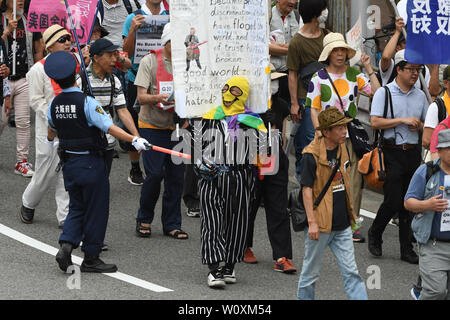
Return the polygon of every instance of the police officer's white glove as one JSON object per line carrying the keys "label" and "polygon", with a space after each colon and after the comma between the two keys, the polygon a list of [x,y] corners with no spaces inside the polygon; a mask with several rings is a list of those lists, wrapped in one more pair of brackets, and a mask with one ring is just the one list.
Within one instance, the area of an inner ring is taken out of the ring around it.
{"label": "police officer's white glove", "polygon": [[148,145],[150,145],[148,141],[146,139],[135,136],[132,142],[133,147],[137,150],[139,151],[142,150],[148,150]]}
{"label": "police officer's white glove", "polygon": [[49,147],[53,148],[55,144],[55,140],[50,141],[49,142],[48,137],[46,137],[45,141],[45,145],[46,143]]}

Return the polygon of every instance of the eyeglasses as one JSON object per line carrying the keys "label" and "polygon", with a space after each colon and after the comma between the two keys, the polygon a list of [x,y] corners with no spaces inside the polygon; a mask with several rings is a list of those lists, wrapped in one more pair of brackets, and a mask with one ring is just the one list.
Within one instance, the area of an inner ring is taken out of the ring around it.
{"label": "eyeglasses", "polygon": [[232,95],[237,97],[242,95],[243,93],[241,89],[235,86],[232,86],[230,89],[227,84],[223,87],[222,92],[223,94],[226,93],[229,88]]}
{"label": "eyeglasses", "polygon": [[424,68],[423,66],[421,67],[415,68],[409,67],[405,67],[403,68],[407,70],[411,73],[415,73],[415,72],[419,73],[423,72]]}
{"label": "eyeglasses", "polygon": [[66,42],[67,41],[71,42],[71,36],[68,35],[60,37],[58,40],[55,41],[62,44]]}

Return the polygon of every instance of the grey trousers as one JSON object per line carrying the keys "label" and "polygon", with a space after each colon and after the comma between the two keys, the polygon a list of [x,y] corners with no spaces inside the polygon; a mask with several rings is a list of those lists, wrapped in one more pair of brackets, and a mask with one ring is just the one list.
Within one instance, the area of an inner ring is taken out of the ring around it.
{"label": "grey trousers", "polygon": [[430,240],[425,244],[419,244],[419,264],[420,274],[422,278],[422,291],[419,300],[450,300],[450,243]]}

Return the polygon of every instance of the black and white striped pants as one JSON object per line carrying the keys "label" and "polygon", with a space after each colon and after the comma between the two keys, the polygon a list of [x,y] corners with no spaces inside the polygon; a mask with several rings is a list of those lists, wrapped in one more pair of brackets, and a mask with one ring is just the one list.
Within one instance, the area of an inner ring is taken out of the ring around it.
{"label": "black and white striped pants", "polygon": [[251,166],[247,166],[239,169],[232,169],[228,172],[221,175],[211,181],[207,181],[204,179],[199,179],[199,186],[201,217],[201,241],[202,263],[207,264],[220,263],[218,262],[234,263],[242,261],[246,247],[246,240],[248,228],[249,215],[254,196],[255,176]]}

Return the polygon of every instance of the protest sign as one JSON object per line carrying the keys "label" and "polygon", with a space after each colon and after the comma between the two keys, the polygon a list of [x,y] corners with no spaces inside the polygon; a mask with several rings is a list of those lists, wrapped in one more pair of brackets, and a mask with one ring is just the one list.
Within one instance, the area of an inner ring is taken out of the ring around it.
{"label": "protest sign", "polygon": [[268,9],[266,0],[213,0],[209,1],[199,0],[171,0],[171,4],[172,55],[176,109],[180,117],[194,118],[203,116],[205,113],[221,104],[222,89],[227,80],[234,76],[244,77],[250,82],[250,95],[247,103],[250,110],[260,113],[267,110],[270,97],[270,81],[269,54]]}
{"label": "protest sign", "polygon": [[356,23],[349,32],[347,32],[346,36],[347,44],[356,50],[356,56],[351,59],[350,60],[350,66],[353,66],[359,62],[360,62],[362,51],[363,40],[362,35],[362,23],[361,16],[359,16],[359,18]]}
{"label": "protest sign", "polygon": [[[30,4],[28,16],[28,22],[27,27],[30,32],[43,32],[51,26],[51,25],[58,24],[71,31],[71,27],[64,0],[32,0]],[[95,17],[98,0],[68,0],[68,2],[80,44],[85,44],[89,41],[89,36]]]}
{"label": "protest sign", "polygon": [[450,49],[450,0],[412,0],[407,3],[408,24],[407,33],[407,40],[405,56],[406,60],[412,63],[427,64],[450,64],[450,57],[449,53]]}
{"label": "protest sign", "polygon": [[141,59],[151,51],[162,48],[161,39],[162,34],[164,26],[169,22],[169,15],[145,15],[145,21],[136,32],[135,40],[135,44],[134,63],[139,64]]}

